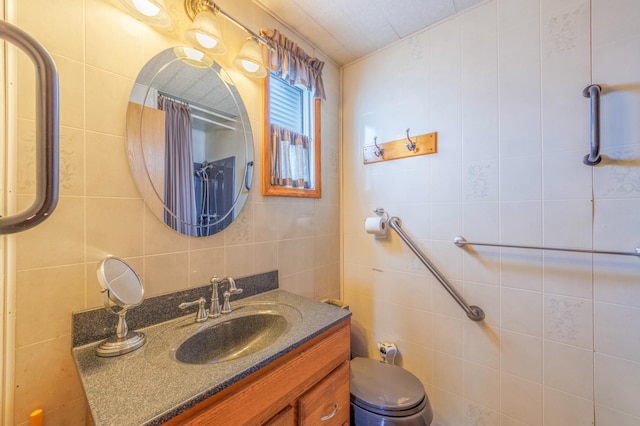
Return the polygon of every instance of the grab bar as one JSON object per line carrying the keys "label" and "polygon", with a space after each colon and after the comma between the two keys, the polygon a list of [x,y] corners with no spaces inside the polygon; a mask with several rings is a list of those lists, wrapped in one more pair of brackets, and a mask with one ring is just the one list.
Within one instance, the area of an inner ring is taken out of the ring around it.
{"label": "grab bar", "polygon": [[496,247],[512,248],[531,249],[556,251],[571,252],[594,254],[600,254],[619,255],[640,257],[640,248],[636,248],[634,252],[605,251],[585,249],[561,248],[553,247],[531,246],[514,245],[490,243],[469,242],[463,236],[456,236],[453,241],[456,246],[463,247],[468,244],[472,245]]}
{"label": "grab bar", "polygon": [[34,201],[27,209],[15,215],[0,218],[0,234],[8,234],[27,230],[39,224],[48,218],[56,207],[58,199],[59,147],[59,96],[58,75],[54,62],[44,47],[29,35],[15,26],[0,20],[0,38],[8,41],[23,50],[32,61],[35,67],[37,76],[36,87],[36,193]]}
{"label": "grab bar", "polygon": [[391,227],[400,237],[441,284],[445,289],[465,312],[469,319],[476,321],[482,321],[485,317],[484,311],[480,307],[472,305],[470,307],[463,298],[450,284],[442,275],[421,250],[414,243],[401,227],[401,222],[399,218],[394,216],[389,220],[389,224]]}
{"label": "grab bar", "polygon": [[600,163],[602,159],[599,152],[600,148],[600,104],[601,86],[593,84],[586,87],[583,91],[583,96],[591,99],[590,112],[591,123],[590,128],[591,135],[590,142],[591,151],[583,159],[583,163],[587,165],[594,166]]}

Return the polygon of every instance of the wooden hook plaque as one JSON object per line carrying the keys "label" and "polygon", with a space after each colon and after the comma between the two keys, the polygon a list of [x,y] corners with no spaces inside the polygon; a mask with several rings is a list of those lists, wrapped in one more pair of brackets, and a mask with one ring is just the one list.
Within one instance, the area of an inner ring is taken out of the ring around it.
{"label": "wooden hook plaque", "polygon": [[[437,152],[437,132],[421,135],[388,142],[365,146],[363,149],[363,163],[368,164],[397,159],[422,155],[433,154]],[[413,149],[408,148],[407,143],[408,139],[412,144]],[[381,155],[376,153],[381,151]]]}

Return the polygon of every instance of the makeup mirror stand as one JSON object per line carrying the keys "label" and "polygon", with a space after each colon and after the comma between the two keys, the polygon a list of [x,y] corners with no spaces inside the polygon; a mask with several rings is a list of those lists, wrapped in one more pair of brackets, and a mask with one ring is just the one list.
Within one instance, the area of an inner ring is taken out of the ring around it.
{"label": "makeup mirror stand", "polygon": [[[133,269],[126,263],[120,259],[113,257],[107,257],[98,266],[97,273],[104,297],[104,304],[107,311],[118,316],[118,321],[115,334],[102,342],[96,349],[96,355],[103,357],[111,357],[121,355],[136,350],[146,342],[146,336],[142,333],[128,330],[126,319],[126,314],[129,308],[139,305],[143,301],[144,291],[141,281]],[[113,307],[114,303],[122,309],[116,312]]]}

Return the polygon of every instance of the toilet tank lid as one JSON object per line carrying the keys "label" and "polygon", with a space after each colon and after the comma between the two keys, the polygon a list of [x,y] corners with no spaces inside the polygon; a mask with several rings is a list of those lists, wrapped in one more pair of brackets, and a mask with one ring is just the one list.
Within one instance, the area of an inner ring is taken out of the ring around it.
{"label": "toilet tank lid", "polygon": [[400,367],[388,364],[372,359],[358,357],[351,360],[351,376],[350,389],[352,397],[366,404],[385,410],[396,411],[409,409],[419,404],[425,397],[425,391],[423,385],[414,375]]}

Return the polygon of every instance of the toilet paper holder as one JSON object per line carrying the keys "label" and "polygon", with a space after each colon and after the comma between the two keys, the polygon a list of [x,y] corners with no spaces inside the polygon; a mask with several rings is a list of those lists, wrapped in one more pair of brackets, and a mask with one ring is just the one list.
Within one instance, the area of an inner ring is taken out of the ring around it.
{"label": "toilet paper holder", "polygon": [[365,221],[365,228],[368,234],[373,234],[375,239],[387,239],[389,231],[388,230],[388,222],[390,217],[388,213],[382,208],[377,208],[373,211],[379,218],[367,218]]}
{"label": "toilet paper holder", "polygon": [[395,365],[395,357],[398,352],[397,346],[393,343],[389,342],[381,341],[377,343],[378,349],[382,358],[383,362],[388,364]]}

